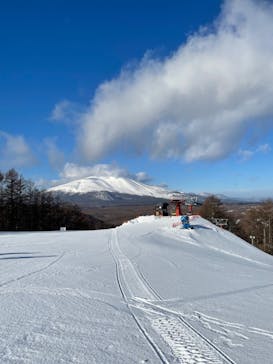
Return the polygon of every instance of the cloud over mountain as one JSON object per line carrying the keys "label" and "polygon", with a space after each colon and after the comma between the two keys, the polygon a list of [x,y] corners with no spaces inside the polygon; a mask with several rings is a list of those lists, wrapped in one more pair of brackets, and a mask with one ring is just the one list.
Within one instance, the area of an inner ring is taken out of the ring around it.
{"label": "cloud over mountain", "polygon": [[0,168],[18,168],[26,166],[30,166],[34,165],[37,161],[35,157],[25,139],[22,135],[12,135],[6,132],[0,131]]}
{"label": "cloud over mountain", "polygon": [[145,56],[135,69],[123,69],[118,77],[99,86],[89,108],[81,114],[82,124],[78,139],[79,148],[86,159],[95,161],[114,150],[120,150],[149,153],[152,157],[184,159],[188,161],[221,159],[238,149],[242,139],[250,129],[271,127],[273,112],[273,44],[272,40],[273,28],[273,8],[272,3],[250,0],[229,0],[224,3],[221,14],[213,26],[202,30],[192,36],[171,55],[162,60]]}
{"label": "cloud over mountain", "polygon": [[139,182],[146,183],[151,181],[151,177],[145,172],[139,172],[135,174],[128,172],[126,169],[122,168],[115,164],[98,164],[90,166],[79,165],[79,164],[67,162],[60,173],[60,180],[55,182],[54,184],[58,184],[90,176],[103,177],[119,177],[130,178],[134,180]]}

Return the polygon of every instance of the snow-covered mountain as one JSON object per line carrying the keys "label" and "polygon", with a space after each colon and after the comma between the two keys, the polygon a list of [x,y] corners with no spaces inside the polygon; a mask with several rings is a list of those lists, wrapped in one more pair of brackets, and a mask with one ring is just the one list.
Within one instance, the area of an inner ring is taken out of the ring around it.
{"label": "snow-covered mountain", "polygon": [[[187,198],[193,196],[198,196],[198,202],[203,202],[212,193],[202,193],[198,194],[175,191],[171,191],[164,187],[149,185],[139,182],[129,178],[108,176],[90,176],[76,180],[50,188],[48,191],[52,192],[65,200],[85,207],[92,204],[97,206],[102,204],[104,205],[127,204],[140,204],[153,203],[158,199],[168,200],[174,198]],[[216,195],[223,201],[227,201],[228,202],[234,200],[222,195]]]}
{"label": "snow-covered mountain", "polygon": [[172,196],[172,192],[163,187],[147,185],[128,178],[120,177],[103,177],[91,176],[81,179],[80,179],[50,188],[48,191],[60,194],[75,195],[91,194],[98,199],[105,200],[109,200],[114,199],[115,196],[125,195],[129,195],[154,198],[169,198]]}

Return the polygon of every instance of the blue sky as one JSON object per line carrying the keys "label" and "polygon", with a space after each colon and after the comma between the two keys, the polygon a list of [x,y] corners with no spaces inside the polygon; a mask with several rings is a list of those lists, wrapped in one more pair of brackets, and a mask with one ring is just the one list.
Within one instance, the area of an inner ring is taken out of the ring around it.
{"label": "blue sky", "polygon": [[273,16],[272,1],[245,0],[169,1],[165,0],[69,1],[12,1],[1,4],[0,23],[1,56],[0,61],[0,170],[5,171],[13,166],[28,178],[46,185],[92,174],[129,176],[151,184],[167,184],[170,188],[184,191],[222,193],[234,196],[255,197],[273,197],[273,172],[271,167],[273,138],[273,89],[272,46]]}

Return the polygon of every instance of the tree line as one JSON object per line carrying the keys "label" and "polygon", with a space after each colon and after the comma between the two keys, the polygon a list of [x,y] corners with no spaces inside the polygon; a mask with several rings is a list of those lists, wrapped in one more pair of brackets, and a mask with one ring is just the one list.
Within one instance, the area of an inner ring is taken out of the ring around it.
{"label": "tree line", "polygon": [[27,180],[14,169],[11,169],[5,173],[0,172],[0,231],[31,231],[54,230],[60,229],[61,226],[65,226],[68,229],[76,230],[87,229],[93,229],[106,227],[103,222],[81,212],[80,208],[75,205],[62,202],[52,194],[37,188],[32,181]]}
{"label": "tree line", "polygon": [[228,219],[228,229],[235,234],[257,247],[268,253],[273,254],[273,201],[270,199],[264,201],[254,206],[247,208],[239,217],[235,214],[227,211],[220,199],[212,195],[205,200],[199,211],[200,215],[205,218],[212,221],[216,218],[224,219]]}

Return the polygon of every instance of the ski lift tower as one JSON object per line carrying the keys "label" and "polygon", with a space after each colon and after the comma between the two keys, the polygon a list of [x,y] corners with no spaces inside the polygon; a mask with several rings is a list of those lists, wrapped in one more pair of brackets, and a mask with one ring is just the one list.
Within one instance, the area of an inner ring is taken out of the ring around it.
{"label": "ski lift tower", "polygon": [[182,205],[186,204],[185,203],[185,200],[183,194],[179,193],[174,193],[172,196],[170,203],[175,206],[175,215],[177,216],[181,216],[182,214],[181,204]]}
{"label": "ski lift tower", "polygon": [[197,196],[192,195],[188,196],[183,194],[176,195],[175,194],[171,200],[171,204],[174,204],[175,206],[175,215],[177,216],[181,216],[182,214],[182,206],[187,206],[188,208],[188,212],[186,213],[192,215],[193,206],[197,205]]}
{"label": "ski lift tower", "polygon": [[181,216],[182,214],[181,209],[181,205],[184,204],[184,200],[176,199],[172,199],[171,202],[173,204],[175,204],[175,215],[177,216]]}
{"label": "ski lift tower", "polygon": [[189,197],[185,199],[185,203],[184,203],[187,207],[188,205],[188,214],[190,214],[191,215],[193,210],[193,206],[196,206],[197,204],[197,196],[189,196]]}

